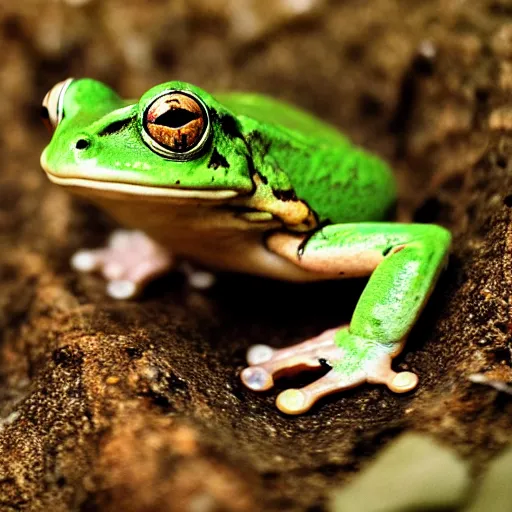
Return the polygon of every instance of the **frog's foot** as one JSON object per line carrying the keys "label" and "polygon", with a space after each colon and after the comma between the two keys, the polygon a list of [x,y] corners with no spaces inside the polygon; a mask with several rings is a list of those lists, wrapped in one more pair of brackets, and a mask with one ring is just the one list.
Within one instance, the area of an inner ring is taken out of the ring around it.
{"label": "frog's foot", "polygon": [[316,401],[329,394],[351,388],[367,382],[385,384],[392,392],[401,393],[414,389],[418,382],[417,376],[410,372],[394,372],[391,368],[392,355],[387,345],[382,345],[350,335],[347,328],[329,330],[317,337],[288,348],[277,350],[265,345],[256,345],[250,348],[248,354],[249,367],[244,369],[241,374],[242,382],[249,388],[255,391],[266,391],[274,385],[274,375],[281,374],[303,368],[318,368],[326,365],[332,368],[327,374],[302,389],[289,389],[279,394],[275,405],[285,414],[300,414],[309,410]]}
{"label": "frog's foot", "polygon": [[139,231],[118,230],[113,232],[108,241],[107,247],[93,250],[81,250],[74,254],[71,261],[73,268],[82,272],[98,271],[108,280],[107,293],[112,297],[118,299],[128,299],[137,295],[142,289],[145,284],[153,278],[166,272],[171,268],[173,261],[170,253]]}

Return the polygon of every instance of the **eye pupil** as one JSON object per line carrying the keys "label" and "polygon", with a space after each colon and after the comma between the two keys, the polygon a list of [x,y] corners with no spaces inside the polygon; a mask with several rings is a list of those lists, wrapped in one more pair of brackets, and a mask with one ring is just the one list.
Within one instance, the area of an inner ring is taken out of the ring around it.
{"label": "eye pupil", "polygon": [[199,114],[182,108],[173,109],[161,115],[155,119],[154,124],[165,126],[172,128],[177,128],[182,127],[199,117]]}

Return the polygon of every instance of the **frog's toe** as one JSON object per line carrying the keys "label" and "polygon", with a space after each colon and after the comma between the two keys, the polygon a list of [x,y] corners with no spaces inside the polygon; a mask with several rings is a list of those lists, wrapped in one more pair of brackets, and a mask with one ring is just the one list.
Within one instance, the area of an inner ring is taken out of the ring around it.
{"label": "frog's toe", "polygon": [[70,261],[72,268],[80,272],[91,272],[97,270],[101,267],[102,259],[100,255],[97,250],[78,250],[72,257]]}
{"label": "frog's toe", "polygon": [[273,386],[273,376],[277,374],[294,373],[298,370],[320,368],[332,360],[343,358],[343,352],[335,345],[334,336],[336,329],[331,329],[314,338],[305,341],[299,344],[282,349],[274,349],[267,345],[261,344],[252,346],[247,353],[248,368],[241,373],[242,380],[247,387],[256,390],[266,390]]}
{"label": "frog's toe", "polygon": [[313,404],[310,396],[306,393],[299,389],[288,389],[279,394],[276,400],[276,405],[280,411],[290,415],[294,415],[303,413],[310,409]]}
{"label": "frog's toe", "polygon": [[139,290],[137,284],[132,281],[124,280],[114,280],[108,282],[107,287],[107,294],[112,298],[120,300],[124,300],[132,298],[136,296]]}
{"label": "frog's toe", "polygon": [[280,411],[286,414],[293,415],[301,414],[307,411],[321,398],[327,395],[354,387],[365,382],[366,378],[364,371],[357,371],[349,375],[341,374],[332,370],[325,375],[307,386],[300,389],[288,389],[279,394],[276,401],[276,405]]}
{"label": "frog's toe", "polygon": [[110,281],[115,281],[122,280],[126,273],[126,269],[120,261],[105,259],[102,272],[105,278]]}
{"label": "frog's toe", "polygon": [[[306,368],[320,368],[324,359],[320,359],[313,354],[295,353],[294,352],[288,353],[288,349],[280,350],[275,350],[265,345],[255,345],[249,350],[247,358],[250,366],[243,371],[241,375],[243,383],[251,389],[258,390],[266,390],[273,386],[273,376],[277,374],[294,373],[298,370]],[[265,382],[264,386],[258,383]]]}
{"label": "frog's toe", "polygon": [[405,393],[415,389],[419,381],[417,375],[409,371],[399,372],[395,372],[391,367],[392,358],[387,354],[375,359],[371,364],[366,365],[367,379],[369,383],[384,384],[394,393]]}
{"label": "frog's toe", "polygon": [[269,361],[272,357],[275,351],[270,346],[262,344],[257,344],[250,347],[247,353],[247,361],[249,365],[258,365]]}
{"label": "frog's toe", "polygon": [[414,389],[417,385],[419,381],[418,377],[415,373],[404,371],[406,372],[395,373],[386,383],[390,390],[396,393],[405,393],[410,391]]}
{"label": "frog's toe", "polygon": [[136,297],[142,290],[147,282],[153,277],[162,274],[169,269],[168,259],[155,257],[151,260],[145,261],[137,264],[129,265],[123,267],[119,262],[113,261],[108,263],[103,269],[103,275],[108,279],[107,288],[108,295],[115,299],[124,300]]}
{"label": "frog's toe", "polygon": [[241,373],[241,379],[244,385],[250,389],[254,391],[265,391],[273,387],[274,381],[271,373],[261,367],[256,366],[245,368]]}

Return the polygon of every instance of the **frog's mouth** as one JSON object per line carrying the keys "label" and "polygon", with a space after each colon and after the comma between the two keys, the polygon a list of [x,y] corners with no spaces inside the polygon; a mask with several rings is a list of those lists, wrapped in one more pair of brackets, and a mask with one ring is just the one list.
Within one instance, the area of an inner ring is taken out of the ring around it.
{"label": "frog's mouth", "polygon": [[210,190],[179,188],[164,187],[140,185],[118,182],[108,182],[90,179],[69,177],[64,178],[56,176],[49,171],[45,170],[48,177],[53,183],[63,186],[76,188],[77,190],[82,189],[104,193],[107,195],[132,195],[140,197],[168,199],[193,199],[216,200],[223,200],[230,199],[238,195],[237,191],[224,189]]}
{"label": "frog's mouth", "polygon": [[65,177],[59,176],[52,172],[46,158],[46,151],[43,151],[40,161],[42,167],[48,177],[53,183],[66,187],[72,188],[75,193],[82,195],[88,195],[95,194],[115,198],[120,198],[124,196],[142,197],[148,200],[164,201],[175,200],[180,201],[192,200],[221,201],[230,199],[239,195],[239,191],[230,189],[196,189],[181,187],[167,187],[148,185],[143,185],[126,182],[108,181],[97,179],[70,175]]}

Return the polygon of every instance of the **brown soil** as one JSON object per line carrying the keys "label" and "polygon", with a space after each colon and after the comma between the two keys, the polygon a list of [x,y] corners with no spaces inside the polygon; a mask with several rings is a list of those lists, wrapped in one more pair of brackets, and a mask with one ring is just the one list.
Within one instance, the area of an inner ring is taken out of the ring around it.
{"label": "brown soil", "polygon": [[[512,437],[512,405],[508,398],[487,387],[471,384],[466,376],[479,371],[503,381],[512,381],[509,292],[512,281],[510,214],[512,203],[512,107],[512,4],[506,0],[432,0],[316,1],[300,16],[289,6],[308,2],[201,0],[136,1],[104,0],[53,2],[4,0],[0,7],[0,120],[0,414],[0,510],[177,511],[324,510],[329,492],[350,479],[382,445],[404,430],[429,432],[472,461],[476,472]],[[100,213],[49,184],[39,168],[38,156],[48,138],[38,119],[39,104],[48,88],[68,76],[89,76],[104,80],[128,96],[136,96],[155,83],[176,77],[209,89],[259,90],[301,105],[345,130],[353,139],[393,162],[403,191],[399,218],[441,223],[452,230],[456,239],[450,264],[397,365],[421,376],[417,392],[399,397],[378,386],[367,386],[324,401],[303,417],[288,418],[274,408],[275,392],[260,396],[243,389],[238,377],[248,345],[264,342],[283,347],[348,319],[363,283],[300,286],[225,275],[210,292],[194,292],[179,275],[160,279],[137,301],[122,304],[106,298],[101,278],[78,275],[69,268],[69,258],[76,248],[101,244],[114,224]],[[326,303],[317,299],[327,295],[338,299]]]}

